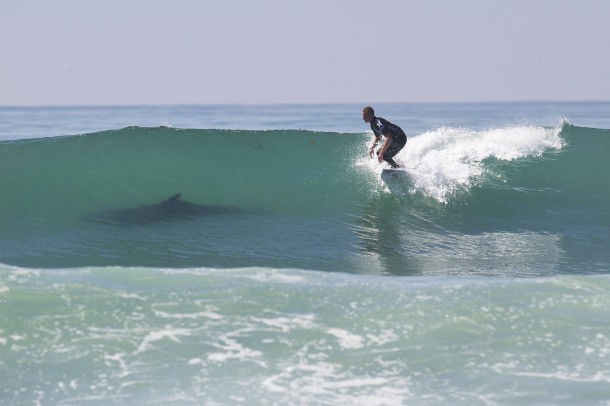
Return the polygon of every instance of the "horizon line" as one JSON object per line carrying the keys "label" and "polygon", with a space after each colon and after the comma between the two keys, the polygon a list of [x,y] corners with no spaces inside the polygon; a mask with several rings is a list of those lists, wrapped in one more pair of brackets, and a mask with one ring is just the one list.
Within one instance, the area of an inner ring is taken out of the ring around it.
{"label": "horizon line", "polygon": [[358,102],[296,102],[254,103],[245,102],[225,103],[211,103],[207,102],[197,103],[115,103],[83,104],[4,104],[0,103],[0,108],[90,108],[135,107],[186,107],[209,106],[240,106],[244,107],[287,106],[314,106],[337,105],[430,105],[470,104],[472,105],[481,104],[520,104],[555,103],[559,104],[572,103],[610,103],[610,99],[606,100],[600,99],[575,99],[547,100],[543,99],[535,100],[516,100],[494,100],[472,101],[400,101],[384,102],[380,101]]}

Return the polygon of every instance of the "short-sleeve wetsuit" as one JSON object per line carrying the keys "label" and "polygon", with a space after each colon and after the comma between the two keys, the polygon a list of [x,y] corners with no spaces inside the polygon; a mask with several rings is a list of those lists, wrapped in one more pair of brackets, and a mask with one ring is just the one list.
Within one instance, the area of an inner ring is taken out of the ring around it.
{"label": "short-sleeve wetsuit", "polygon": [[392,139],[390,146],[388,147],[383,156],[383,160],[389,163],[394,168],[399,167],[393,159],[393,158],[405,145],[407,141],[406,133],[398,126],[380,117],[374,117],[370,124],[371,129],[374,133],[377,140],[381,140],[382,135],[390,134]]}

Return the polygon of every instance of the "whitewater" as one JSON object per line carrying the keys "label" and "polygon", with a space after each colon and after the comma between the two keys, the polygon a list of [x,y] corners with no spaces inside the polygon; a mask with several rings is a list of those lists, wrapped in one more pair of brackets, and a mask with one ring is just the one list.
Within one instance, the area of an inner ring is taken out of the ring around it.
{"label": "whitewater", "polygon": [[393,104],[375,106],[377,113],[404,128],[409,142],[395,159],[405,167],[404,177],[382,179],[382,166],[367,156],[371,137],[356,105],[245,106],[0,107],[0,404],[363,404],[607,404],[610,400],[610,182],[607,156],[610,146],[610,103]]}

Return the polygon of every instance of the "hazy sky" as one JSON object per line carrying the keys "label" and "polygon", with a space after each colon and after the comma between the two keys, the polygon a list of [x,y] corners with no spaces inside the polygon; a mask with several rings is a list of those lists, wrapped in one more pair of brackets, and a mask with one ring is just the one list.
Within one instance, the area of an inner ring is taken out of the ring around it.
{"label": "hazy sky", "polygon": [[164,0],[0,0],[0,105],[37,105],[286,103],[478,101],[531,100],[610,100],[610,0],[423,0],[419,1],[361,0]]}

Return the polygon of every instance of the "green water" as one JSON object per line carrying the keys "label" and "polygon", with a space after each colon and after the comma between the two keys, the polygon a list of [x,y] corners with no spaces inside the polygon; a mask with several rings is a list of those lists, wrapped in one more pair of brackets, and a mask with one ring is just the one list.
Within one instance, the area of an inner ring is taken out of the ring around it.
{"label": "green water", "polygon": [[[386,183],[379,178],[380,168],[366,158],[366,139],[363,135],[296,131],[179,130],[170,128],[129,128],[80,136],[2,142],[0,146],[1,171],[3,196],[0,205],[1,254],[4,263],[23,266],[48,267],[101,265],[190,267],[195,266],[241,267],[253,265],[366,273],[419,274],[479,274],[513,272],[529,275],[606,270],[610,192],[605,153],[610,147],[607,132],[565,125],[561,128],[515,127],[482,132],[442,129],[412,138],[401,156],[409,177]],[[130,210],[157,205],[178,192],[188,204],[236,209],[233,215],[204,215],[176,221],[162,218],[140,227],[132,224],[100,224],[89,220],[108,210]]]}

